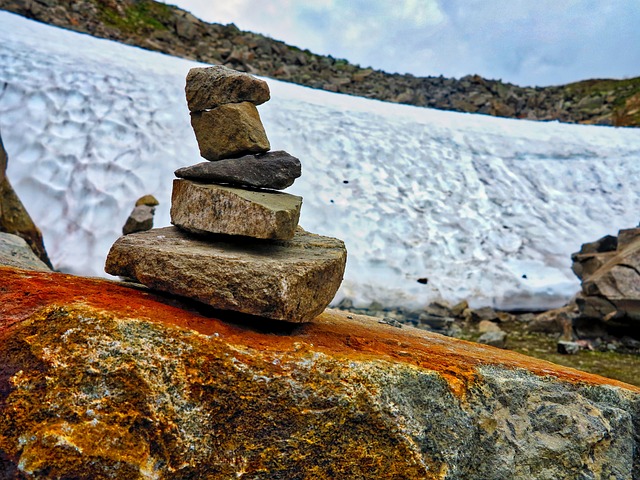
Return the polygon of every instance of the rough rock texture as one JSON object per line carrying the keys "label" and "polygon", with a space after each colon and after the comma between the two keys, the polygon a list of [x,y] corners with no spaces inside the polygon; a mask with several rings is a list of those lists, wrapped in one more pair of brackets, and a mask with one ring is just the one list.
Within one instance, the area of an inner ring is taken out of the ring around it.
{"label": "rough rock texture", "polygon": [[299,229],[292,241],[257,242],[249,239],[222,237],[195,240],[173,226],[125,236],[116,241],[108,254],[105,270],[109,274],[132,278],[151,288],[194,299],[222,310],[230,310],[277,320],[296,322],[310,321],[322,312],[334,297],[342,280],[346,261],[346,251],[342,240],[311,234]]}
{"label": "rough rock texture", "polygon": [[49,273],[26,272],[0,268],[0,478],[253,479],[442,479],[449,480],[520,479],[631,479],[640,477],[640,388],[519,355],[416,330],[379,324],[375,319],[328,310],[313,322],[301,325],[263,325],[258,329],[233,315],[224,320],[175,307],[175,301],[106,281]]}
{"label": "rough rock texture", "polygon": [[631,327],[635,334],[640,334],[640,228],[620,230],[617,242],[608,241],[609,247],[589,249],[589,245],[602,245],[601,241],[584,245],[580,252],[573,255],[574,263],[574,273],[577,269],[581,273],[582,283],[582,292],[577,301],[581,314],[586,317],[601,320],[607,323],[620,326]]}
{"label": "rough rock texture", "polygon": [[219,185],[205,184],[182,179],[174,179],[170,213],[172,224],[193,233],[209,233],[247,236],[252,238],[289,240],[294,236],[299,220],[302,198],[282,192],[258,191],[242,189]]}
{"label": "rough rock texture", "polygon": [[195,112],[191,114],[191,124],[194,130],[202,158],[212,161],[251,154],[268,152],[270,145],[256,107],[250,102],[223,105],[212,110],[203,112]]}
{"label": "rough rock texture", "polygon": [[50,268],[36,256],[24,239],[16,235],[0,232],[0,265],[9,266],[30,270],[50,271]]}
{"label": "rough rock texture", "polygon": [[221,160],[214,162],[204,162],[176,170],[175,176],[208,183],[228,183],[228,184],[280,190],[291,186],[297,178],[301,176],[301,165],[299,159],[283,151],[274,151],[259,155],[249,155],[234,159]]}
{"label": "rough rock texture", "polygon": [[125,235],[137,232],[149,230],[153,228],[153,222],[155,210],[155,207],[147,205],[136,205],[126,221],[122,231],[123,235]]}
{"label": "rough rock texture", "polygon": [[228,68],[222,65],[216,65],[211,67],[197,68],[192,68],[187,75],[185,91],[189,110],[195,112],[212,109],[224,104],[233,103],[251,102],[255,105],[259,105],[271,99],[268,84],[264,81],[256,78],[251,75]]}
{"label": "rough rock texture", "polygon": [[43,262],[50,268],[53,268],[47,254],[41,232],[33,221],[11,185],[6,174],[6,169],[8,161],[8,157],[3,145],[0,136],[0,232],[4,232],[17,235],[24,239],[35,254]]}
{"label": "rough rock texture", "polygon": [[148,0],[75,0],[0,0],[0,7],[40,21],[141,47],[211,64],[223,64],[234,69],[326,90],[388,101],[449,110],[472,112],[507,117],[622,126],[640,126],[640,78],[617,80],[608,79],[588,80],[561,86],[539,87],[522,87],[470,74],[459,79],[439,77],[418,77],[408,74],[388,73],[351,64],[346,60],[312,53],[259,34],[239,30],[235,25],[209,24],[176,7]]}

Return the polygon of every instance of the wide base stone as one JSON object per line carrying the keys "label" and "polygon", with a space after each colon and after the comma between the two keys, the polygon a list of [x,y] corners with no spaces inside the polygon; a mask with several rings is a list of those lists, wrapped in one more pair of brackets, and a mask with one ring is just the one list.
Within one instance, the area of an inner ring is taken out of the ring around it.
{"label": "wide base stone", "polygon": [[342,281],[346,260],[346,250],[341,240],[312,234],[299,229],[291,241],[262,242],[221,239],[217,237],[208,239],[196,239],[174,227],[167,227],[125,236],[116,241],[108,255],[105,268],[107,273],[134,279],[151,288],[191,298],[223,310],[229,310],[279,320],[294,322],[308,322],[321,313],[332,300]]}
{"label": "wide base stone", "polygon": [[301,197],[280,192],[248,190],[219,185],[207,184],[185,180],[176,179],[173,184],[172,201],[170,215],[173,224],[187,231],[198,234],[208,233],[246,236],[261,239],[275,239],[288,240],[294,236],[298,223],[302,201]]}
{"label": "wide base stone", "polygon": [[255,105],[249,102],[233,104],[226,104],[209,111],[191,113],[191,122],[202,157],[211,161],[236,157],[248,154],[265,153],[271,148]]}

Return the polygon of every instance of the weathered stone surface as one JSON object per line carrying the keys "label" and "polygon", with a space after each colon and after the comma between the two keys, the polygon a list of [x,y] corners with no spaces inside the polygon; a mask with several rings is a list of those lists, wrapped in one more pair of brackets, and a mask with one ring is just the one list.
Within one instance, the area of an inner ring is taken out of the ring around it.
{"label": "weathered stone surface", "polygon": [[283,151],[274,151],[259,155],[249,155],[234,159],[227,159],[214,162],[204,162],[176,170],[175,176],[207,183],[228,183],[228,184],[280,190],[288,187],[294,183],[295,179],[301,176],[301,165],[299,159]]}
{"label": "weathered stone surface", "polygon": [[515,354],[406,327],[401,329],[379,323],[377,319],[329,310],[307,325],[263,325],[258,329],[232,315],[224,321],[167,304],[167,299],[106,281],[49,273],[23,272],[0,268],[0,455],[3,478],[299,479],[443,479],[447,480],[640,478],[640,388]]}
{"label": "weathered stone surface", "polygon": [[249,102],[258,105],[270,100],[270,91],[267,83],[248,74],[231,69],[221,65],[216,65],[211,67],[197,68],[192,68],[187,75],[185,91],[189,110],[195,112],[213,109],[223,104]]}
{"label": "weathered stone surface", "polygon": [[50,271],[50,268],[36,256],[24,239],[16,235],[0,232],[0,265],[9,266],[30,270]]}
{"label": "weathered stone surface", "polygon": [[151,288],[194,299],[222,310],[230,310],[273,319],[294,322],[310,321],[324,310],[333,298],[342,280],[346,259],[346,252],[343,242],[337,239],[312,234],[299,229],[292,240],[284,241],[257,242],[246,239],[218,237],[206,239],[194,239],[173,226],[120,237],[112,247],[107,258],[105,270],[109,274],[132,278]]}
{"label": "weathered stone surface", "polygon": [[[616,250],[606,253],[592,253],[594,257],[601,255],[607,255],[606,259],[601,259],[599,268],[582,277],[582,294],[578,301],[579,310],[584,316],[594,318],[614,325],[631,327],[635,333],[640,335],[640,237],[634,229],[621,231],[621,241],[616,241]],[[580,255],[573,255],[574,259],[580,260]]]}
{"label": "weathered stone surface", "polygon": [[298,223],[302,201],[300,197],[281,192],[255,191],[219,185],[206,184],[180,179],[174,179],[170,214],[172,224],[193,233],[207,233],[239,235],[262,239],[290,239],[294,236]]}
{"label": "weathered stone surface", "polygon": [[212,110],[203,112],[196,112],[191,114],[191,122],[202,157],[211,161],[242,156],[248,154],[265,153],[271,148],[255,105],[248,102],[223,105]]}
{"label": "weathered stone surface", "polygon": [[33,221],[11,185],[5,171],[7,166],[8,158],[0,137],[0,232],[4,232],[17,235],[24,239],[37,257],[49,267],[52,267],[45,248],[41,232]]}
{"label": "weathered stone surface", "polygon": [[153,228],[153,222],[155,210],[155,207],[143,204],[134,207],[130,215],[126,221],[122,231],[123,235],[125,235],[137,232],[149,230]]}

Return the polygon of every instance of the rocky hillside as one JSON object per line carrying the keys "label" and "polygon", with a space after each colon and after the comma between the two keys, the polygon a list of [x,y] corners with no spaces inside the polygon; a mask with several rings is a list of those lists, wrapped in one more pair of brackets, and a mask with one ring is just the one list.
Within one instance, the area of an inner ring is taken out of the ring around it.
{"label": "rocky hillside", "polygon": [[623,126],[640,126],[640,78],[621,80],[589,80],[562,86],[528,88],[483,78],[476,75],[456,79],[394,74],[350,64],[345,60],[311,53],[261,35],[242,31],[233,25],[209,24],[178,8],[149,0],[82,0],[71,2],[60,0],[0,0],[0,8],[43,22],[173,55],[209,63],[222,64],[243,71],[326,90],[394,102],[441,109],[538,120],[558,120],[563,122]]}

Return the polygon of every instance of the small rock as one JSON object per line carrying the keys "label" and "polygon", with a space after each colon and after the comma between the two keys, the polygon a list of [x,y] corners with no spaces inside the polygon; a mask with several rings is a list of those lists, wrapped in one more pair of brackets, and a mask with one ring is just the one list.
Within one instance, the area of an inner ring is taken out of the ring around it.
{"label": "small rock", "polygon": [[491,321],[487,320],[484,320],[480,321],[477,327],[479,332],[481,333],[494,332],[498,332],[502,331],[499,326],[495,323]]}
{"label": "small rock", "polygon": [[249,102],[255,105],[260,105],[270,99],[270,91],[267,83],[248,74],[231,69],[221,65],[199,68],[192,68],[187,75],[185,91],[189,110],[195,112],[213,109],[223,104]]}
{"label": "small rock", "polygon": [[223,105],[212,110],[203,112],[195,112],[191,114],[191,122],[202,157],[211,161],[242,156],[248,154],[265,153],[271,148],[257,110],[254,104],[247,102]]}
{"label": "small rock", "polygon": [[123,235],[127,235],[132,233],[149,230],[153,228],[153,222],[155,210],[155,207],[143,204],[139,205],[136,205],[124,225],[122,231]]}
{"label": "small rock", "polygon": [[568,334],[572,328],[573,320],[579,315],[575,302],[563,307],[544,312],[535,316],[533,320],[528,323],[526,327],[527,331],[532,332],[537,332],[551,334],[555,333]]}
{"label": "small rock", "polygon": [[5,266],[9,266],[27,270],[44,271],[50,271],[50,268],[36,256],[24,239],[16,235],[0,232],[0,265]]}
{"label": "small rock", "polygon": [[108,254],[105,270],[109,274],[131,278],[151,288],[194,299],[222,310],[230,310],[277,320],[293,322],[308,322],[323,311],[333,298],[342,280],[346,259],[346,250],[342,241],[309,233],[299,228],[294,238],[287,241],[259,242],[236,239],[225,241],[215,238],[193,238],[173,226],[124,236],[116,241]]}
{"label": "small rock", "polygon": [[393,318],[389,317],[384,317],[384,318],[378,321],[378,323],[385,324],[398,328],[402,328],[403,326],[401,322]]}
{"label": "small rock", "polygon": [[557,343],[557,352],[561,354],[565,354],[570,355],[577,354],[581,350],[581,346],[579,343],[570,341],[564,341],[562,340]]}
{"label": "small rock", "polygon": [[464,311],[469,308],[469,304],[468,304],[467,300],[464,300],[451,307],[451,313],[456,317],[462,317]]}
{"label": "small rock", "polygon": [[301,165],[298,159],[283,151],[275,151],[259,155],[248,155],[235,159],[225,159],[213,162],[204,162],[191,166],[178,169],[175,173],[177,177],[200,181],[206,183],[226,183],[232,185],[237,185],[280,190],[288,187],[293,184],[295,179],[301,176]]}
{"label": "small rock", "polygon": [[353,308],[354,307],[353,300],[347,297],[345,297],[337,304],[335,308],[343,310],[348,310]]}
{"label": "small rock", "polygon": [[480,336],[477,341],[482,344],[488,345],[500,348],[505,348],[506,344],[507,334],[503,331],[488,331]]}
{"label": "small rock", "polygon": [[444,303],[438,302],[433,302],[423,309],[425,314],[433,316],[446,317],[451,317],[452,313],[450,307]]}
{"label": "small rock", "polygon": [[426,313],[421,313],[418,320],[420,324],[427,325],[433,329],[443,330],[449,328],[455,321],[455,319],[451,317],[445,317],[433,315]]}
{"label": "small rock", "polygon": [[135,206],[145,205],[148,206],[157,206],[159,205],[159,201],[152,195],[148,194],[141,197],[136,201]]}
{"label": "small rock", "polygon": [[181,179],[176,179],[173,184],[172,201],[170,213],[173,224],[189,232],[202,234],[207,233],[248,236],[253,238],[290,240],[294,235],[298,223],[302,201],[300,197],[281,192],[256,191],[217,185],[199,183]]}
{"label": "small rock", "polygon": [[488,321],[495,320],[499,320],[497,312],[493,308],[489,307],[483,307],[478,309],[472,310],[472,319],[475,321],[490,320]]}

